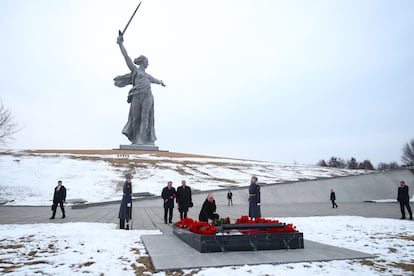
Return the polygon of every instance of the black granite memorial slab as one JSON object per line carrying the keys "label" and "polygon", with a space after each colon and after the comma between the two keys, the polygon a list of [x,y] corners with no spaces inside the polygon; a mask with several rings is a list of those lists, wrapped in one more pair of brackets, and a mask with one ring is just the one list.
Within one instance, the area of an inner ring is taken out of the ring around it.
{"label": "black granite memorial slab", "polygon": [[304,244],[303,233],[299,232],[284,232],[276,233],[254,234],[250,234],[244,235],[237,231],[232,230],[223,232],[216,235],[202,235],[191,232],[183,228],[177,227],[175,224],[173,228],[173,233],[179,238],[195,249],[202,253],[215,252],[238,251],[274,250],[285,249],[297,249],[304,248]]}

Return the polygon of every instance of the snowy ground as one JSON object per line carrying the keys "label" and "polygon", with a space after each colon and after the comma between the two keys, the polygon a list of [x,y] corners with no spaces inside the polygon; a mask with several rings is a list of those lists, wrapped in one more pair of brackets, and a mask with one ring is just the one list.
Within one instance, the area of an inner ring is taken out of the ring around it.
{"label": "snowy ground", "polygon": [[29,153],[21,151],[6,151],[0,153],[0,202],[9,205],[50,205],[53,190],[58,180],[62,180],[68,191],[68,200],[81,199],[91,202],[100,202],[120,199],[122,194],[122,187],[125,173],[130,172],[134,173],[134,193],[147,192],[158,195],[169,179],[177,186],[183,178],[193,189],[206,190],[225,188],[229,185],[242,186],[248,186],[251,175],[259,176],[259,182],[268,183],[278,183],[303,179],[311,179],[362,174],[368,172],[361,170],[351,170],[311,166],[220,158],[172,158],[163,156],[141,155],[101,155]]}
{"label": "snowy ground", "polygon": [[299,230],[305,233],[306,239],[365,252],[379,257],[373,259],[287,264],[279,265],[249,265],[217,268],[208,268],[182,271],[181,274],[166,274],[166,272],[154,272],[151,266],[140,236],[149,234],[155,235],[161,232],[137,230],[125,231],[116,230],[116,224],[81,223],[14,225],[0,225],[0,274],[8,272],[8,275],[78,275],[87,273],[93,275],[226,275],[243,276],[266,275],[373,275],[414,275],[414,221],[343,216],[336,217],[311,217],[277,218],[283,221],[293,222]]}
{"label": "snowy ground", "polygon": [[[86,223],[74,223],[15,225],[0,225],[0,274],[15,275],[78,275],[88,273],[94,275],[230,275],[236,276],[275,275],[414,275],[414,221],[404,220],[336,216],[334,217],[312,217],[274,218],[293,223],[310,240],[361,251],[379,256],[374,259],[303,263],[276,265],[235,266],[218,268],[207,268],[177,272],[173,274],[154,271],[140,237],[147,234],[157,235],[161,232],[140,230],[120,231],[115,224]],[[201,190],[219,188],[221,184],[247,185],[251,175],[258,175],[260,181],[270,183],[365,173],[361,171],[353,171],[307,166],[226,159],[204,158],[174,158],[147,156],[97,156],[50,154],[30,154],[15,152],[2,152],[0,156],[0,199],[9,200],[8,205],[49,205],[53,189],[59,179],[63,180],[71,198],[82,198],[92,202],[119,199],[124,173],[132,171],[135,175],[135,190],[159,194],[168,179],[176,183],[185,178],[191,186]]]}

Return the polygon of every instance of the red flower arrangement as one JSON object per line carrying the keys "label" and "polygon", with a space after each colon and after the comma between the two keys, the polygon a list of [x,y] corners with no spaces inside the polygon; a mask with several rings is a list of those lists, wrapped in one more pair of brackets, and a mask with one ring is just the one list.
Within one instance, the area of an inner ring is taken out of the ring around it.
{"label": "red flower arrangement", "polygon": [[[205,222],[201,222],[195,221],[190,218],[184,218],[175,224],[180,228],[186,229],[191,232],[203,235],[214,235],[218,232],[216,227]],[[240,230],[241,233],[245,235],[254,234],[283,233],[290,232],[290,233],[299,232],[293,224],[285,224],[285,227],[279,228],[272,228],[250,229]],[[275,220],[263,218],[250,219],[248,216],[242,216],[236,220],[235,224],[278,224],[282,223],[278,220]],[[226,224],[230,224],[230,220],[228,217],[222,221]]]}
{"label": "red flower arrangement", "polygon": [[184,218],[177,222],[175,226],[186,229],[191,232],[203,235],[214,235],[218,232],[216,227],[211,225],[206,222],[202,222],[194,221],[193,219],[189,218]]}
{"label": "red flower arrangement", "polygon": [[[299,232],[293,224],[285,224],[285,228],[270,228],[258,229],[240,230],[241,233],[246,234],[257,234],[276,233],[280,233],[289,232],[293,233],[295,232]],[[270,219],[262,218],[251,219],[247,216],[241,216],[240,218],[236,220],[235,224],[259,224],[257,223],[264,224],[278,224],[283,223],[278,220],[274,220]]]}

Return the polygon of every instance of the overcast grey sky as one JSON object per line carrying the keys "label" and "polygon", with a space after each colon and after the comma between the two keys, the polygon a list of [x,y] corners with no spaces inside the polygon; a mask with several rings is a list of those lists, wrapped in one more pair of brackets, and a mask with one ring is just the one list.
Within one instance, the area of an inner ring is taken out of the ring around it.
{"label": "overcast grey sky", "polygon": [[[356,0],[337,1],[217,0],[202,1],[190,0],[143,0],[140,8],[125,35],[125,45],[131,58],[144,54],[149,58],[148,72],[166,83],[166,88],[154,84],[156,143],[162,150],[314,165],[318,160],[336,156],[344,158],[369,159],[374,163],[400,161],[403,145],[414,137],[413,125],[414,111],[414,1]],[[129,72],[116,43],[117,32],[125,25],[139,1],[65,0],[2,0],[0,4],[0,28],[2,39],[0,47],[0,97],[4,105],[10,109],[22,130],[9,147],[19,149],[57,148],[106,149],[130,143],[120,131],[127,120],[129,107],[126,101],[128,89],[113,86],[113,77]]]}

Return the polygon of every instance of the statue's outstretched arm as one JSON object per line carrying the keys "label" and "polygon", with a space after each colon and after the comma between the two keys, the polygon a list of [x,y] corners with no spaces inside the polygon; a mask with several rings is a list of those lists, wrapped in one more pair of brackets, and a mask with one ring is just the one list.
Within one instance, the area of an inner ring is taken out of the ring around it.
{"label": "statue's outstretched arm", "polygon": [[124,57],[125,60],[128,67],[131,71],[131,72],[135,70],[136,68],[130,57],[129,57],[125,48],[123,44],[123,36],[121,35],[119,35],[117,39],[117,42],[120,48],[121,52]]}
{"label": "statue's outstretched arm", "polygon": [[159,80],[155,78],[149,74],[147,74],[148,78],[152,84],[153,83],[158,84],[164,87],[166,86],[162,80]]}

